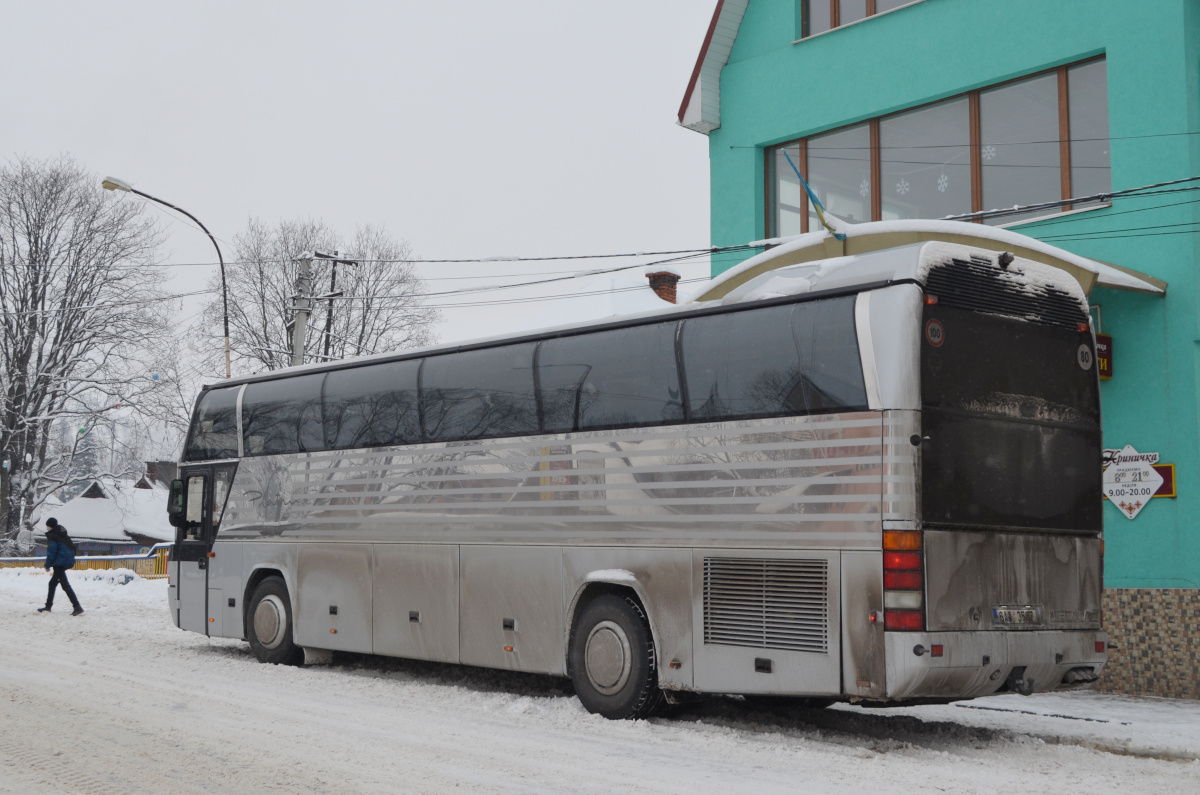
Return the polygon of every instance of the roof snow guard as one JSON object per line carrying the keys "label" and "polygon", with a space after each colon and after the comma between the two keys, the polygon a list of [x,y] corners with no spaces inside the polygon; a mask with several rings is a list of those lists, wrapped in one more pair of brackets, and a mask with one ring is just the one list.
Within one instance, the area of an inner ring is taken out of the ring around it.
{"label": "roof snow guard", "polygon": [[678,114],[678,122],[681,126],[705,134],[720,127],[720,78],[722,69],[727,63],[749,0],[718,0],[717,4]]}

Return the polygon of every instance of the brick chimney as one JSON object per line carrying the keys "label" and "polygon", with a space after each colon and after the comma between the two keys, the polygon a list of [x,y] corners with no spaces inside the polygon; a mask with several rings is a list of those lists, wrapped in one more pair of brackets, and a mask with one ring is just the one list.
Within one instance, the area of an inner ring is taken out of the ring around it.
{"label": "brick chimney", "polygon": [[677,300],[677,295],[676,286],[680,278],[679,274],[667,271],[658,272],[646,274],[651,288],[657,295],[665,301],[674,304]]}

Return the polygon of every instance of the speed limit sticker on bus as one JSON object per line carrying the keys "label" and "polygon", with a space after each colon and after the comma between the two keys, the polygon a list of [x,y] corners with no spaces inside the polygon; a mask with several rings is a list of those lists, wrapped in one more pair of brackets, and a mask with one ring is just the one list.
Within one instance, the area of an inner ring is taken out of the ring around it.
{"label": "speed limit sticker on bus", "polygon": [[930,319],[925,326],[925,337],[928,343],[934,347],[940,347],[943,343],[945,339],[944,327],[940,321],[936,319]]}

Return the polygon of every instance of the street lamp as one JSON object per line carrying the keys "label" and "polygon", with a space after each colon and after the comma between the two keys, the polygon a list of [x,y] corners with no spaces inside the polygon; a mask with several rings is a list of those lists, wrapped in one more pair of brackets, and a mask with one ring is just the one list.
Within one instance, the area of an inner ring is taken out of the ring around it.
{"label": "street lamp", "polygon": [[223,309],[224,337],[224,346],[226,370],[226,379],[231,378],[229,322],[225,268],[221,252],[216,240],[206,227],[195,216],[183,209],[170,203],[136,189],[123,180],[109,176],[102,181],[102,187],[107,190],[118,190],[135,194],[165,206],[185,215],[197,224],[210,239],[216,249],[220,266]]}

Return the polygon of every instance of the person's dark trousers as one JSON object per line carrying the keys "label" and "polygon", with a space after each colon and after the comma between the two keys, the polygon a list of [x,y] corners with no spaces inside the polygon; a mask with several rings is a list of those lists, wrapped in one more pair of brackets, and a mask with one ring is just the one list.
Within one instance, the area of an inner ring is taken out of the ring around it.
{"label": "person's dark trousers", "polygon": [[61,583],[63,590],[76,610],[80,610],[81,606],[67,579],[66,574],[67,568],[56,565],[53,569],[54,573],[50,581],[46,605],[47,609],[51,607],[55,596],[56,587]]}

